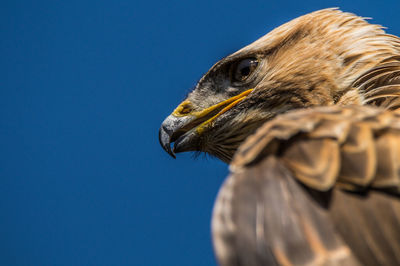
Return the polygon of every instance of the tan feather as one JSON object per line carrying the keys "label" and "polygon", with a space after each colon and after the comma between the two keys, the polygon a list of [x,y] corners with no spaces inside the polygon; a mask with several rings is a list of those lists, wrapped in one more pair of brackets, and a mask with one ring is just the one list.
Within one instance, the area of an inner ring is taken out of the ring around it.
{"label": "tan feather", "polygon": [[[346,107],[333,106],[294,111],[280,116],[259,129],[255,135],[250,137],[246,143],[240,147],[231,165],[233,171],[243,166],[250,165],[264,157],[268,152],[264,150],[269,148],[271,142],[277,147],[268,154],[278,154],[280,158],[301,182],[315,189],[325,191],[332,188],[335,183],[347,184],[361,188],[373,187],[378,184],[381,189],[387,183],[387,189],[399,189],[400,176],[398,176],[399,163],[400,135],[400,118],[390,111],[374,107],[362,106],[350,106]],[[292,126],[295,122],[299,123],[296,131]],[[272,124],[275,131],[270,131]],[[257,147],[254,151],[250,147]],[[383,181],[387,178],[391,181]]]}
{"label": "tan feather", "polygon": [[[216,248],[217,255],[222,265],[262,265],[273,258],[276,265],[400,265],[400,111],[396,110],[400,105],[400,43],[397,37],[384,34],[379,27],[367,24],[361,19],[335,10],[323,10],[297,19],[275,30],[243,50],[258,49],[262,47],[285,45],[289,47],[274,53],[264,80],[269,86],[277,89],[277,95],[286,91],[285,83],[295,88],[303,85],[302,75],[308,77],[308,83],[323,87],[325,91],[314,90],[308,97],[306,89],[301,91],[301,95],[309,104],[307,109],[290,111],[279,115],[262,126],[241,145],[230,165],[231,175],[228,180],[235,180],[235,187],[222,187],[218,200],[228,189],[232,199],[229,205],[231,211],[229,219],[236,229],[224,236],[234,236],[236,243],[240,242],[245,251],[233,248],[230,261]],[[263,236],[257,236],[258,242],[247,246],[253,240],[251,231],[241,234],[240,230],[245,227],[252,228],[250,221],[255,213],[249,210],[261,204],[265,216],[263,223]],[[295,40],[294,49],[289,46],[290,34],[304,28],[311,37],[314,30],[304,25],[316,26],[316,18],[320,21],[318,37],[330,42],[333,47],[319,45],[309,36]],[[274,99],[264,87],[260,87],[260,91],[254,90],[256,96]],[[320,63],[316,70],[309,60],[309,56],[325,60],[326,65]],[[213,224],[219,223],[219,211],[215,208]],[[341,253],[342,262],[327,254]],[[251,264],[243,263],[242,257],[251,258]],[[214,230],[214,239],[220,239],[219,230]],[[293,244],[289,235],[293,235],[300,241]],[[299,186],[290,178],[294,178],[307,187]],[[237,217],[245,218],[246,223],[240,223]],[[315,105],[331,105],[324,107],[311,107]],[[234,247],[226,241],[223,246]],[[276,86],[270,80],[279,80]],[[341,190],[353,191],[358,193],[348,193]],[[290,222],[282,221],[285,216]],[[242,190],[249,194],[239,194]],[[302,66],[302,72],[297,69]]]}
{"label": "tan feather", "polygon": [[[231,173],[221,189],[213,212],[213,240],[218,261],[222,265],[400,265],[400,38],[385,33],[381,26],[370,24],[363,18],[334,9],[325,9],[299,17],[275,29],[258,40],[216,63],[199,82],[184,102],[188,107],[185,113],[174,113],[166,119],[160,131],[160,141],[166,151],[173,155],[169,145],[175,139],[182,151],[200,150],[211,154],[230,164]],[[250,60],[256,64],[242,82],[232,81],[232,68]],[[212,121],[200,130],[195,126],[205,121]],[[210,116],[197,117],[206,110]]]}

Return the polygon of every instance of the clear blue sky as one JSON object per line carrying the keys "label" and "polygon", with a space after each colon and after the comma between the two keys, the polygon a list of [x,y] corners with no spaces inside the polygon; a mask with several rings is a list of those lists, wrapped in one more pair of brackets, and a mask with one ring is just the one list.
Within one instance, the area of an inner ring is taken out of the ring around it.
{"label": "clear blue sky", "polygon": [[220,185],[228,172],[226,165],[214,159],[202,156],[195,160],[191,154],[178,155],[175,161],[160,148],[158,141],[158,127],[162,121],[184,97],[208,68],[219,59],[260,37],[275,27],[297,16],[326,7],[335,7],[373,18],[372,22],[387,26],[389,32],[400,36],[400,1],[246,1],[175,1],[27,1],[9,0],[2,3],[0,16],[0,265],[215,265],[210,236],[210,220],[213,203]]}

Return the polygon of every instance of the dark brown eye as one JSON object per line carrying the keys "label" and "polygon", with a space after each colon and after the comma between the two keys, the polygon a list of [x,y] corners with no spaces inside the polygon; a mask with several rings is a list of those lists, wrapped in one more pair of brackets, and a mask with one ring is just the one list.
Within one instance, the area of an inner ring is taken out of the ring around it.
{"label": "dark brown eye", "polygon": [[246,81],[249,76],[251,75],[258,65],[258,62],[256,58],[248,58],[240,61],[236,64],[233,65],[232,74],[232,81],[235,82],[242,82]]}

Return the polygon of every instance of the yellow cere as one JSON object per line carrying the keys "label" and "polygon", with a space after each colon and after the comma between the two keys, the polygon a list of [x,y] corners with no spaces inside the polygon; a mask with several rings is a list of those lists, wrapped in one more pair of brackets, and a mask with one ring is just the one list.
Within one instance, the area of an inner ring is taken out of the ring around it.
{"label": "yellow cere", "polygon": [[172,115],[177,116],[175,117],[180,117],[188,115],[192,111],[191,102],[189,100],[185,100],[173,111]]}

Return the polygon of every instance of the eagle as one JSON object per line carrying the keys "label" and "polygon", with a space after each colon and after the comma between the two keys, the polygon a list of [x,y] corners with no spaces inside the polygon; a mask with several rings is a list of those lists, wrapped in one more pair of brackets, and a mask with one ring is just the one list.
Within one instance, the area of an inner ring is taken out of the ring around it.
{"label": "eagle", "polygon": [[230,173],[220,189],[213,209],[212,226],[213,245],[218,263],[223,266],[290,265],[400,265],[400,38],[386,33],[380,25],[369,24],[366,19],[334,8],[309,13],[278,27],[256,41],[219,61],[204,75],[182,103],[163,121],[159,131],[159,141],[164,150],[174,157],[176,153],[192,151],[208,153],[229,164]]}

